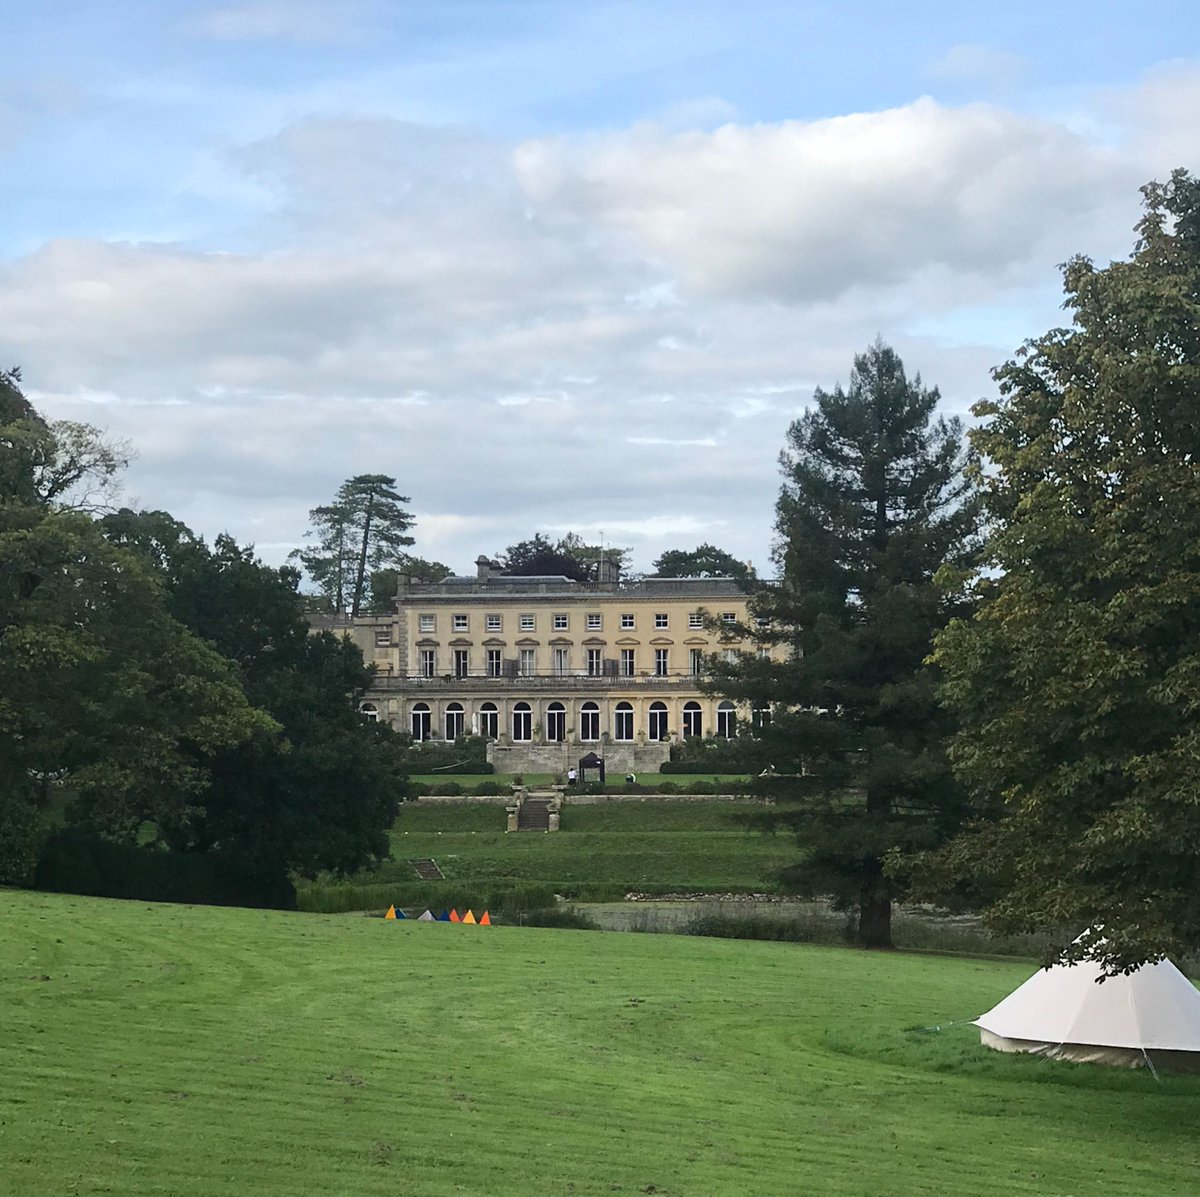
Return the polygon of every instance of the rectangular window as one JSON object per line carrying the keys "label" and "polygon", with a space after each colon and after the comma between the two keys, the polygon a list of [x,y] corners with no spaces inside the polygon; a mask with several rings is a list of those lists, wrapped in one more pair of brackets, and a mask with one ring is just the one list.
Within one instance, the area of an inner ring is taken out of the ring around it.
{"label": "rectangular window", "polygon": [[487,675],[490,677],[498,677],[502,676],[502,661],[501,650],[497,649],[488,649],[486,652],[486,663]]}
{"label": "rectangular window", "polygon": [[602,630],[602,618],[600,613],[588,613],[586,616],[586,629],[590,631],[597,631]]}
{"label": "rectangular window", "polygon": [[736,612],[723,612],[721,615],[721,620],[723,623],[730,624],[736,623]]}
{"label": "rectangular window", "polygon": [[623,630],[635,630],[635,617],[633,613],[622,613],[620,616],[620,628]]}
{"label": "rectangular window", "polygon": [[569,626],[569,618],[567,614],[563,613],[557,613],[553,615],[553,630],[560,631],[568,630]]}
{"label": "rectangular window", "polygon": [[469,670],[469,663],[468,650],[462,649],[454,649],[454,670],[456,677],[461,678],[468,676]]}
{"label": "rectangular window", "polygon": [[704,625],[703,612],[697,611],[689,613],[688,618],[688,629],[703,629]]}
{"label": "rectangular window", "polygon": [[498,614],[487,614],[485,618],[486,620],[486,630],[489,632],[495,632],[497,633],[502,631],[502,617]]}
{"label": "rectangular window", "polygon": [[452,630],[455,632],[467,632],[469,627],[469,620],[467,614],[454,614],[452,617]]}
{"label": "rectangular window", "polygon": [[669,613],[656,613],[654,616],[654,625],[656,629],[667,629],[669,626]]}
{"label": "rectangular window", "polygon": [[669,650],[665,648],[659,648],[655,650],[655,672],[656,676],[668,676],[668,656]]}
{"label": "rectangular window", "polygon": [[421,676],[428,678],[435,676],[436,672],[436,651],[428,648],[421,650]]}
{"label": "rectangular window", "polygon": [[587,671],[589,676],[600,676],[603,670],[602,657],[602,650],[599,648],[587,648]]}
{"label": "rectangular window", "polygon": [[770,648],[761,645],[757,650],[757,657],[761,660],[770,660]]}
{"label": "rectangular window", "polygon": [[434,633],[436,630],[436,617],[432,614],[421,614],[419,617],[419,631],[422,633]]}
{"label": "rectangular window", "polygon": [[770,627],[770,621],[769,617],[763,616],[756,616],[754,621],[756,626],[760,629],[765,629]]}
{"label": "rectangular window", "polygon": [[736,665],[738,661],[738,652],[734,649],[724,649],[722,655],[726,664]]}
{"label": "rectangular window", "polygon": [[535,631],[535,615],[530,613],[525,613],[520,615],[519,620],[519,629],[523,632],[531,632]]}
{"label": "rectangular window", "polygon": [[635,672],[635,650],[630,648],[624,648],[620,650],[620,671],[623,676],[633,676]]}
{"label": "rectangular window", "polygon": [[376,647],[389,647],[391,644],[391,628],[375,629],[374,639]]}
{"label": "rectangular window", "polygon": [[520,675],[525,676],[532,676],[535,669],[535,649],[519,649],[519,661],[518,670]]}
{"label": "rectangular window", "polygon": [[566,676],[569,672],[569,649],[565,648],[556,648],[553,650],[554,660],[554,673],[558,676]]}
{"label": "rectangular window", "polygon": [[689,649],[689,672],[694,676],[699,676],[703,671],[703,650],[696,648]]}

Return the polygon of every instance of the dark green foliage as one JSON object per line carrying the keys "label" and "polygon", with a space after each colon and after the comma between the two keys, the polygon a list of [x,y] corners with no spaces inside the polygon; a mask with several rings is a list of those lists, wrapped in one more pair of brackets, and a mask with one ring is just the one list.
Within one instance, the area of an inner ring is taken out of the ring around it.
{"label": "dark green foliage", "polygon": [[669,761],[660,766],[660,773],[693,773],[702,774],[725,773],[759,773],[771,763],[767,745],[754,734],[742,734],[731,738],[714,737],[708,738],[690,737],[671,745]]}
{"label": "dark green foliage", "polygon": [[402,739],[406,746],[406,761],[408,771],[415,774],[492,774],[495,768],[486,758],[488,739],[481,736],[463,736],[451,743],[432,740],[414,741],[403,735]]}
{"label": "dark green foliage", "polygon": [[601,930],[600,925],[587,913],[571,906],[535,909],[521,914],[516,918],[504,917],[500,921],[504,923],[516,922],[523,926],[532,927],[583,930]]}
{"label": "dark green foliage", "polygon": [[938,639],[936,659],[946,675],[945,694],[964,724],[952,750],[956,769],[972,793],[982,825],[937,858],[930,888],[980,877],[1003,891],[988,911],[992,926],[1008,933],[1053,928],[1094,929],[1079,944],[1060,943],[1067,957],[1094,953],[1117,971],[1200,945],[1197,873],[1200,849],[1200,424],[1200,180],[1178,170],[1166,185],[1149,184],[1135,254],[1101,269],[1078,257],[1063,269],[1071,325],[1033,340],[996,372],[1001,397],[975,406],[984,423],[971,437],[988,464],[980,475],[993,525],[981,569],[968,577],[979,605],[974,620],[954,622]]}
{"label": "dark green foliage", "polygon": [[121,512],[102,521],[108,536],[152,561],[166,585],[173,614],[237,665],[246,696],[275,720],[281,731],[258,734],[212,761],[201,810],[184,820],[159,822],[160,834],[173,848],[191,852],[233,847],[265,872],[278,867],[309,875],[321,870],[352,872],[387,853],[387,832],[404,791],[405,764],[402,742],[387,726],[362,720],[356,709],[372,677],[358,650],[348,639],[309,634],[297,591],[298,575],[295,569],[267,567],[225,535],[211,547],[164,513]]}
{"label": "dark green foliage", "polygon": [[959,423],[935,418],[939,394],[908,378],[895,351],[878,342],[855,360],[848,389],[816,390],[814,407],[792,424],[781,460],[784,482],[777,506],[775,558],[782,574],[778,585],[758,588],[752,600],[754,626],[731,630],[737,635],[784,648],[784,659],[765,660],[746,653],[734,667],[715,662],[713,689],[746,701],[762,717],[755,736],[775,775],[758,781],[758,789],[781,805],[755,819],[760,826],[794,831],[805,855],[783,880],[792,893],[830,896],[839,907],[858,911],[858,941],[869,946],[889,945],[892,903],[906,892],[907,877],[900,866],[885,872],[884,861],[942,842],[959,827],[964,804],[943,751],[952,727],[936,702],[937,675],[925,663],[935,633],[956,610],[932,579],[941,566],[966,560],[978,518],[962,471],[965,457]]}
{"label": "dark green foliage", "polygon": [[33,876],[45,830],[41,814],[33,802],[16,796],[0,793],[0,885],[28,885]]}
{"label": "dark green foliage", "polygon": [[796,943],[831,942],[855,942],[857,930],[853,919],[843,919],[838,928],[831,928],[829,919],[809,919],[780,917],[772,915],[732,914],[702,910],[684,923],[681,929],[683,934],[710,937]]}
{"label": "dark green foliage", "polygon": [[727,552],[706,542],[689,551],[681,550],[670,550],[662,554],[653,564],[653,572],[656,576],[672,578],[701,577],[719,577],[746,580],[753,572],[746,563],[740,561]]}
{"label": "dark green foliage", "polygon": [[511,545],[496,557],[505,573],[516,576],[561,575],[579,581],[597,581],[601,560],[613,563],[624,571],[631,550],[609,546],[587,545],[578,534],[569,532],[555,542],[538,532],[532,539]]}
{"label": "dark green foliage", "polygon": [[404,506],[412,500],[395,491],[396,479],[379,473],[354,476],[342,484],[332,504],[315,507],[309,513],[312,526],[305,535],[316,542],[312,549],[294,551],[292,557],[299,560],[333,610],[357,616],[366,606],[370,572],[397,565],[406,556],[404,549],[415,542],[407,533],[414,520]]}
{"label": "dark green foliage", "polygon": [[451,782],[442,782],[429,785],[427,791],[428,796],[440,797],[455,796],[459,796],[463,794],[463,787],[457,783]]}
{"label": "dark green foliage", "polygon": [[112,898],[181,903],[296,909],[296,892],[285,872],[277,870],[265,875],[256,871],[250,861],[217,852],[201,854],[175,852],[108,840],[76,830],[58,832],[44,844],[37,865],[34,885],[37,889]]}

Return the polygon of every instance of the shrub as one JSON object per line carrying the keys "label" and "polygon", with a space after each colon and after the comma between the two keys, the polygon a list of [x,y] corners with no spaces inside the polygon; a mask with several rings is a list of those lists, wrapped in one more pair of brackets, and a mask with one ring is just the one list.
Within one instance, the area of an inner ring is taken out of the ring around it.
{"label": "shrub", "polygon": [[522,912],[516,918],[506,918],[505,922],[514,922],[526,926],[566,929],[601,930],[600,926],[590,915],[573,907],[545,907]]}
{"label": "shrub", "polygon": [[148,846],[112,842],[81,831],[65,829],[45,841],[33,880],[37,889],[105,897],[179,903],[296,909],[296,890],[285,874],[258,872],[243,858],[220,853],[176,853]]}
{"label": "shrub", "polygon": [[472,792],[475,796],[497,796],[509,793],[508,788],[497,782],[482,782],[475,786]]}
{"label": "shrub", "polygon": [[428,796],[459,796],[463,794],[463,788],[460,784],[453,782],[442,782],[429,785],[428,790]]}

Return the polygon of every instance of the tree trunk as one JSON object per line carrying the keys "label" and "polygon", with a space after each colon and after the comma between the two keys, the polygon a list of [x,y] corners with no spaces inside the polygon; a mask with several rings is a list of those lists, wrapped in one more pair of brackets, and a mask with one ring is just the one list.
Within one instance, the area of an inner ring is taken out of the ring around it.
{"label": "tree trunk", "polygon": [[888,897],[879,895],[874,887],[864,888],[860,899],[858,933],[858,942],[860,946],[871,948],[889,948],[893,947],[891,930],[892,916],[892,900]]}
{"label": "tree trunk", "polygon": [[369,494],[367,500],[362,537],[353,594],[351,617],[357,617],[359,613],[364,585],[372,518],[373,496]]}

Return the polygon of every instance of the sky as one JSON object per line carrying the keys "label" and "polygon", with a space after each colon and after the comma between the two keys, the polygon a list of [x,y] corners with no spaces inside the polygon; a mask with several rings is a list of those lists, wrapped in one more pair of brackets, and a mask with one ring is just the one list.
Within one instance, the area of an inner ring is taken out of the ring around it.
{"label": "sky", "polygon": [[0,363],[21,367],[26,393],[46,416],[92,423],[137,448],[123,488],[128,504],[167,511],[210,538],[225,530],[275,564],[303,541],[308,513],[355,473],[387,473],[411,500],[417,553],[471,573],[474,559],[541,531],[632,548],[634,568],[647,571],[662,551],[712,542],[769,574],[780,449],[817,388],[846,383],[855,355],[882,336],[957,417],[994,390],[990,372],[1028,339],[1064,322],[1059,264],[1078,253],[1102,263],[1132,251],[1142,183],[1200,164],[1200,10],[1191,2],[1161,0],[1150,13],[1122,0],[989,5],[781,0],[248,0],[0,0],[5,45],[0,110]]}

